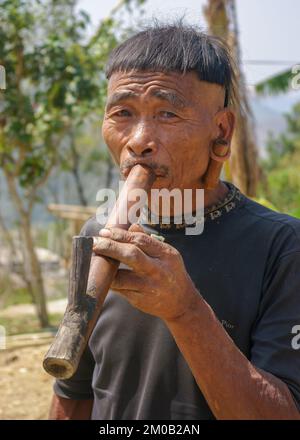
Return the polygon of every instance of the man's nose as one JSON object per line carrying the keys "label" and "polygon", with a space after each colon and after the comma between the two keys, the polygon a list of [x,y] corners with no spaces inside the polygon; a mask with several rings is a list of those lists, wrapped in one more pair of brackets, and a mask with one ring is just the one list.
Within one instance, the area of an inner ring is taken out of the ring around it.
{"label": "man's nose", "polygon": [[143,123],[136,127],[127,145],[127,148],[130,154],[134,157],[138,156],[141,157],[145,157],[153,155],[157,150],[157,144],[154,138],[154,127],[151,127]]}

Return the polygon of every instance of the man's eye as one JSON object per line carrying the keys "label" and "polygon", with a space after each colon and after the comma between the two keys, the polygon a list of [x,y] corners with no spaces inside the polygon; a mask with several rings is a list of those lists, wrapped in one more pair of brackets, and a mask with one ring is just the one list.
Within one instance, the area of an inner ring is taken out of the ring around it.
{"label": "man's eye", "polygon": [[168,119],[176,117],[176,116],[177,115],[172,112],[166,111],[162,111],[161,113],[160,111],[160,115],[164,118],[167,118]]}
{"label": "man's eye", "polygon": [[114,113],[115,116],[123,117],[126,117],[131,116],[131,113],[127,110],[121,110]]}

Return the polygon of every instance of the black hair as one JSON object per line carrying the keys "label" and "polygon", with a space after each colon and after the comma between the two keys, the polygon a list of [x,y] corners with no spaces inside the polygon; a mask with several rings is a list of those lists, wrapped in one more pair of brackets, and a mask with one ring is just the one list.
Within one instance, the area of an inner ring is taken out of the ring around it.
{"label": "black hair", "polygon": [[197,72],[199,79],[205,81],[223,86],[225,90],[225,98],[224,107],[235,102],[235,87],[236,79],[234,63],[226,45],[219,37],[212,36],[192,26],[184,24],[180,20],[178,23],[161,25],[156,23],[133,35],[114,49],[111,53],[106,66],[106,75],[108,79],[114,72],[127,72],[131,70],[145,71],[178,72],[184,74],[191,71]]}

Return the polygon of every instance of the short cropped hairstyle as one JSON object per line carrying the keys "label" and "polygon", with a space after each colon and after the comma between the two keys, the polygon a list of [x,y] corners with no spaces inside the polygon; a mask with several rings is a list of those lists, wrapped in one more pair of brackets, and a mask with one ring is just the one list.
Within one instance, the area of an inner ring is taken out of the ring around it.
{"label": "short cropped hairstyle", "polygon": [[235,99],[236,77],[234,63],[226,45],[220,38],[206,34],[192,26],[186,25],[180,22],[175,24],[161,25],[155,24],[132,36],[114,49],[111,53],[106,66],[106,75],[108,80],[114,72],[127,72],[131,70],[143,71],[178,72],[183,74],[193,71],[197,73],[200,80],[218,84],[224,87],[225,93],[224,107],[234,103]]}

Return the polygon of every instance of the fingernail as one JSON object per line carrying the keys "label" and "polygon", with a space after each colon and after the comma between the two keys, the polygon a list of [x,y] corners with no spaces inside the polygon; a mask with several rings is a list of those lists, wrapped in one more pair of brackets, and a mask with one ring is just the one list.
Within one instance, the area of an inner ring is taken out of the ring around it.
{"label": "fingernail", "polygon": [[111,231],[108,229],[104,229],[106,228],[102,229],[101,229],[99,233],[99,235],[103,236],[104,237],[111,237]]}
{"label": "fingernail", "polygon": [[93,248],[97,246],[101,240],[100,241],[100,237],[95,236],[94,238],[93,236]]}

